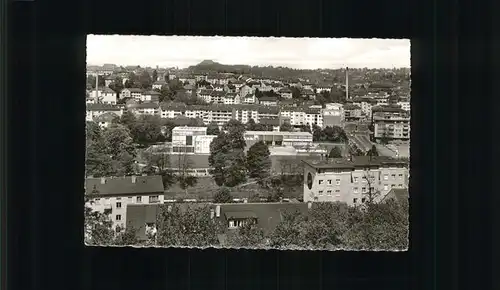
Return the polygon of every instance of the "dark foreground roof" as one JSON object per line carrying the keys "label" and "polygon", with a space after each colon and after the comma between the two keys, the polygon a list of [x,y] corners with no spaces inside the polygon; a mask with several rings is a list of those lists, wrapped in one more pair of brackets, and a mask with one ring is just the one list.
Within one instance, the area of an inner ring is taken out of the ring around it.
{"label": "dark foreground roof", "polygon": [[408,165],[405,161],[384,156],[375,156],[370,159],[370,156],[353,156],[351,160],[344,158],[333,158],[325,160],[321,160],[313,161],[304,160],[304,163],[314,168],[318,169],[335,168],[342,169],[346,169],[360,167],[373,166],[396,165]]}
{"label": "dark foreground roof", "polygon": [[390,199],[392,199],[399,203],[405,200],[408,200],[409,196],[409,194],[408,189],[393,188],[386,194],[382,200],[382,201],[386,201]]}
{"label": "dark foreground roof", "polygon": [[130,176],[126,177],[114,177],[92,178],[87,178],[85,182],[86,195],[127,195],[131,194],[135,195],[140,194],[163,193],[164,189],[161,176],[139,176],[135,177],[135,184],[133,181],[133,177]]}

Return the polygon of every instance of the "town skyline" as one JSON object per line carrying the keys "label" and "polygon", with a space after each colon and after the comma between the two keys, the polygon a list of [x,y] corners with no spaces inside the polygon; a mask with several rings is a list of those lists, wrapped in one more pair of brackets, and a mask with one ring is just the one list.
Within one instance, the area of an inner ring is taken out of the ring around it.
{"label": "town skyline", "polygon": [[[285,38],[239,37],[197,37],[175,36],[130,36],[108,35],[87,35],[87,66],[101,66],[105,64],[114,64],[122,66],[176,67],[182,69],[196,65],[205,60],[210,60],[225,65],[269,66],[308,70],[325,69],[357,68],[380,69],[410,68],[410,41],[406,39],[381,39]],[[331,51],[337,52],[332,55]]]}

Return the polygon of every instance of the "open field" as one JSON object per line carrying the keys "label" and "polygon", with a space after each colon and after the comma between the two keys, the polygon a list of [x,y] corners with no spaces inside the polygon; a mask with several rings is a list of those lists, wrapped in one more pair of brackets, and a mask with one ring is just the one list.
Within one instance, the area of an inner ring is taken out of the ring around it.
{"label": "open field", "polygon": [[[200,177],[195,187],[188,188],[187,192],[179,187],[177,184],[172,186],[165,191],[166,198],[171,198],[175,199],[179,198],[188,199],[211,199],[215,193],[220,189],[214,182],[212,177]],[[250,198],[257,195],[263,197],[267,197],[270,192],[269,190],[263,189],[257,184],[250,181],[245,185],[236,187],[231,190],[231,193],[234,198]],[[284,195],[285,198],[295,198],[302,197],[303,193],[303,188],[301,184],[286,191]]]}

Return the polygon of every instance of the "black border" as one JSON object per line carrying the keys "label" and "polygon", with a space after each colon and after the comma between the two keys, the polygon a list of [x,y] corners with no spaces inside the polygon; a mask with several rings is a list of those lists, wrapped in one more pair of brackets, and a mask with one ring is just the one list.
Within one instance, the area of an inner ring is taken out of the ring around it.
{"label": "black border", "polygon": [[[443,289],[436,280],[455,283],[450,285],[452,289],[491,289],[491,279],[473,279],[470,274],[476,271],[488,274],[490,263],[479,263],[478,256],[487,254],[492,244],[490,232],[477,229],[480,219],[472,219],[472,210],[486,220],[490,217],[483,207],[488,204],[481,195],[494,191],[489,181],[494,179],[483,169],[492,163],[488,139],[474,143],[462,129],[479,132],[479,127],[494,122],[487,116],[488,107],[471,111],[471,99],[489,96],[492,87],[475,85],[487,80],[476,66],[485,64],[490,51],[483,50],[471,26],[456,27],[458,3],[425,1],[326,1],[314,0],[268,1],[204,0],[150,1],[40,1],[11,3],[9,52],[9,82],[8,115],[8,166],[9,180],[7,193],[8,209],[8,282],[10,287],[25,289],[62,288],[84,289],[161,288],[177,289],[192,288],[284,288],[329,289],[336,286],[347,289]],[[358,37],[412,38],[412,108],[411,249],[405,253],[318,252],[224,250],[140,249],[124,248],[84,248],[81,226],[83,222],[82,201],[84,146],[84,103],[80,99],[85,82],[85,33],[105,34],[249,35],[256,36]],[[459,258],[457,254],[470,244],[464,230],[472,230],[479,241],[473,250]],[[491,18],[475,16],[470,23],[489,26]],[[474,58],[458,65],[458,58],[475,51]],[[470,4],[465,11],[481,8],[488,11],[489,6]],[[473,155],[459,154],[465,142]],[[465,33],[469,38],[458,39],[458,33]]]}

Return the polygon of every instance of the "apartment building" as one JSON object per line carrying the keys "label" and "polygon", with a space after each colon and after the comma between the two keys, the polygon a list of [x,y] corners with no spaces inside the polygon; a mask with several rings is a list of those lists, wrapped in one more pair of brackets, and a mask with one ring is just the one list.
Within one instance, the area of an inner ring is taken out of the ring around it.
{"label": "apartment building", "polygon": [[127,105],[128,109],[137,115],[161,115],[160,111],[160,107],[159,104],[151,102],[152,103],[143,103],[131,104]]}
{"label": "apartment building", "polygon": [[114,119],[119,117],[116,113],[112,112],[107,112],[96,117],[93,121],[97,123],[102,129],[107,128],[108,128]]}
{"label": "apartment building", "polygon": [[304,165],[304,202],[344,202],[350,205],[357,205],[362,204],[369,200],[371,195],[375,202],[381,200],[392,188],[408,188],[409,170],[408,163],[400,160],[393,159],[386,157],[353,156],[351,159],[339,158],[316,161],[303,161]]}
{"label": "apartment building", "polygon": [[226,94],[224,97],[224,104],[229,105],[233,105],[242,103],[241,102],[240,97],[238,93],[226,93]]}
{"label": "apartment building", "polygon": [[330,103],[329,104],[325,104],[325,108],[323,110],[322,108],[323,124],[323,128],[327,127],[328,126],[342,126],[344,121],[345,115],[344,116],[343,106],[342,104]]}
{"label": "apartment building", "polygon": [[280,116],[284,118],[289,120],[290,124],[293,126],[299,126],[306,125],[311,126],[315,125],[323,127],[323,116],[321,110],[317,108],[303,107],[282,107],[280,111]]}
{"label": "apartment building", "polygon": [[280,93],[281,98],[286,99],[292,99],[292,93],[291,89],[286,87],[287,88],[283,88],[278,91],[279,95]]}
{"label": "apartment building", "polygon": [[163,203],[164,199],[164,188],[161,176],[129,176],[125,177],[106,177],[94,178],[90,177],[85,180],[85,193],[88,200],[86,205],[95,210],[109,215],[115,229],[116,225],[124,229],[127,212],[127,205],[132,204],[156,204]]}
{"label": "apartment building", "polygon": [[404,110],[409,112],[411,110],[411,106],[409,101],[400,101],[396,103]]}
{"label": "apartment building", "polygon": [[140,99],[143,102],[153,102],[158,103],[160,98],[161,94],[155,91],[148,91],[142,93]]}
{"label": "apartment building", "polygon": [[278,104],[278,98],[276,97],[271,97],[263,96],[259,99],[258,100],[259,104],[260,104],[264,106],[277,106]]}
{"label": "apartment building", "polygon": [[373,108],[373,113],[372,120],[374,127],[374,138],[379,140],[383,138],[390,140],[410,140],[410,116],[408,111],[406,111],[399,107],[385,106],[387,107],[377,107]]}
{"label": "apartment building", "polygon": [[136,100],[140,100],[143,92],[143,90],[138,88],[124,88],[120,93],[120,99],[127,98],[131,98]]}
{"label": "apartment building", "polygon": [[104,104],[116,105],[117,101],[117,93],[113,90],[107,87],[106,87],[101,90],[100,98],[99,96],[101,102]]}
{"label": "apartment building", "polygon": [[106,104],[100,104],[90,103],[86,105],[86,121],[92,121],[97,117],[103,114],[110,112],[110,113],[114,113],[120,117],[123,113],[123,109],[122,107]]}
{"label": "apartment building", "polygon": [[207,129],[206,127],[191,127],[186,126],[182,127],[177,127],[173,128],[172,133],[172,150],[174,153],[179,152],[187,153],[208,154],[210,153],[210,144],[213,139],[217,137],[216,135],[206,135]]}
{"label": "apartment building", "polygon": [[311,133],[307,132],[290,132],[268,131],[245,131],[244,138],[247,143],[252,144],[261,141],[271,146],[308,146],[312,145],[313,137]]}
{"label": "apartment building", "polygon": [[363,116],[362,113],[361,107],[357,105],[351,104],[346,104],[344,107],[344,117],[345,121],[357,121],[361,120]]}

